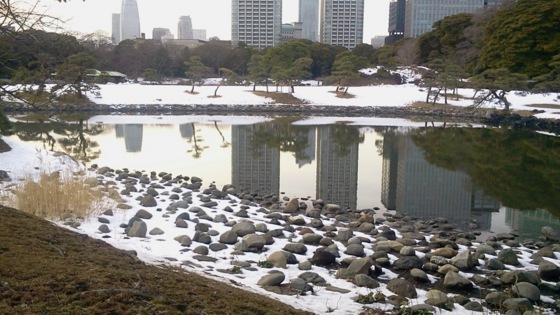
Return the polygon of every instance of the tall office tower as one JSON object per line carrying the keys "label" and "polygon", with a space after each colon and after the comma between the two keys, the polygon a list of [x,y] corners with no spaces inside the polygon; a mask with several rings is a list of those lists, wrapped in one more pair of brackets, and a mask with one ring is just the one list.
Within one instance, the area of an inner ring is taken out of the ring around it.
{"label": "tall office tower", "polygon": [[355,210],[357,206],[358,172],[359,142],[348,143],[344,148],[341,144],[335,143],[331,136],[335,132],[334,128],[358,128],[351,126],[343,126],[339,127],[325,126],[320,126],[317,131],[317,156],[316,193],[316,197],[322,199],[327,203],[332,203],[337,204],[346,209],[350,209]]}
{"label": "tall office tower", "polygon": [[389,22],[388,29],[389,35],[385,39],[385,44],[388,45],[393,43],[403,38],[404,38],[405,22],[406,0],[391,0],[389,8]]}
{"label": "tall office tower", "polygon": [[318,31],[319,33],[319,0],[299,0],[299,22],[302,22],[302,38],[311,40],[312,41],[319,41]]}
{"label": "tall office tower", "polygon": [[178,27],[178,39],[193,39],[193,34],[192,21],[190,17],[191,16],[182,16],[179,18]]}
{"label": "tall office tower", "polygon": [[163,38],[173,39],[173,35],[168,28],[154,28],[152,31],[152,39],[160,41]]}
{"label": "tall office tower", "polygon": [[120,31],[120,40],[132,39],[141,38],[140,25],[138,6],[136,0],[123,0],[121,10]]}
{"label": "tall office tower", "polygon": [[249,46],[254,48],[261,49],[278,45],[281,41],[282,11],[282,0],[232,0],[232,43],[235,47],[239,42],[244,42]]}
{"label": "tall office tower", "polygon": [[484,7],[486,0],[470,0],[452,1],[430,0],[406,0],[404,37],[417,37],[432,30],[433,24],[445,17],[462,13],[472,13]]}
{"label": "tall office tower", "polygon": [[193,39],[195,39],[205,41],[207,40],[207,33],[206,29],[193,29]]}
{"label": "tall office tower", "polygon": [[258,192],[264,194],[273,194],[278,196],[280,191],[280,148],[270,147],[265,143],[258,147],[253,140],[253,134],[257,131],[261,129],[272,131],[275,127],[272,125],[236,125],[232,127],[232,184],[241,191]]}
{"label": "tall office tower", "polygon": [[120,23],[121,15],[117,13],[113,13],[112,16],[112,35],[111,39],[113,44],[116,45],[120,42]]}
{"label": "tall office tower", "polygon": [[363,42],[364,6],[364,0],[322,0],[321,7],[321,42],[332,45],[338,45],[350,49]]}

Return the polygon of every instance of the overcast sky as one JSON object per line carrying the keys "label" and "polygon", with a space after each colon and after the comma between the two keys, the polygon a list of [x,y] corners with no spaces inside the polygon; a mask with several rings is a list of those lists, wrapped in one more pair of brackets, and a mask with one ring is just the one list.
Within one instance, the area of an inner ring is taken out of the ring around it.
{"label": "overcast sky", "polygon": [[[214,36],[224,40],[231,40],[231,0],[137,0],[140,18],[141,32],[145,33],[147,38],[151,38],[152,29],[156,27],[168,28],[176,36],[179,16],[190,14],[194,29],[206,29],[208,38]],[[69,19],[65,26],[68,30],[84,33],[92,33],[99,30],[106,32],[110,37],[111,31],[111,13],[120,13],[121,0],[71,0],[66,3],[59,3],[54,0],[44,0],[43,4],[49,4],[48,13],[65,19]],[[388,22],[389,0],[365,0],[364,42],[369,44],[372,37],[387,34]],[[295,22],[298,18],[298,0],[283,0],[283,23]]]}

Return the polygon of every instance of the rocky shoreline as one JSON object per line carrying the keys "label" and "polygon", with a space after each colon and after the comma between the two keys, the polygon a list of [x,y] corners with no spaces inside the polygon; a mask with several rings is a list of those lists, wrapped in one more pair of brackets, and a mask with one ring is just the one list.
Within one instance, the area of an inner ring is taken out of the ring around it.
{"label": "rocky shoreline", "polygon": [[[152,172],[148,173],[94,166],[89,170],[98,175],[90,181],[90,185],[100,187],[121,201],[114,209],[110,209],[88,223],[67,222],[74,228],[93,231],[93,235],[111,243],[128,247],[136,240],[145,247],[164,242],[164,235],[176,235],[168,240],[180,253],[167,252],[164,259],[171,264],[176,264],[236,283],[260,288],[276,294],[282,301],[297,306],[300,301],[304,305],[322,304],[322,298],[351,304],[350,309],[366,314],[376,314],[389,308],[434,312],[440,314],[468,314],[496,312],[508,314],[553,314],[560,311],[560,233],[548,227],[542,227],[542,238],[519,243],[514,233],[501,234],[477,241],[478,232],[459,230],[442,218],[422,220],[397,213],[379,215],[377,209],[360,209],[346,210],[337,205],[325,203],[321,200],[307,200],[239,191],[230,184],[220,188],[211,184],[205,189],[201,178]],[[317,313],[337,313],[339,307],[333,303],[313,311]],[[125,216],[117,216],[116,212],[125,212]]]}

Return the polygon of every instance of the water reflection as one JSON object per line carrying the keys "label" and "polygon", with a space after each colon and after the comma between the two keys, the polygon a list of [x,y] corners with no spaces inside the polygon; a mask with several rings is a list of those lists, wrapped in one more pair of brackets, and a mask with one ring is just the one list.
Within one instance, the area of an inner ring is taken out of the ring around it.
{"label": "water reflection", "polygon": [[116,123],[92,124],[82,119],[66,123],[16,123],[15,138],[36,143],[40,147],[67,152],[79,160],[122,169],[171,172],[175,175],[200,176],[206,183],[233,184],[242,190],[278,195],[284,192],[289,196],[318,198],[351,209],[378,207],[397,211],[420,218],[446,217],[464,230],[474,221],[482,231],[514,229],[523,234],[539,233],[544,224],[560,228],[558,217],[560,202],[560,142],[558,138],[532,133],[522,133],[497,129],[469,128],[433,128],[352,126],[347,124],[304,125],[294,124],[298,118],[289,118],[240,124],[219,123],[214,120],[186,119],[180,122],[152,124],[124,118]]}

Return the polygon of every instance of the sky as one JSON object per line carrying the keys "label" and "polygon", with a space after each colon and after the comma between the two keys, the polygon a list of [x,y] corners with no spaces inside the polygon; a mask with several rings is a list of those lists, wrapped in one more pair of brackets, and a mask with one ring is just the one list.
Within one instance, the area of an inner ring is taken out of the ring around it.
{"label": "sky", "polygon": [[[208,38],[216,36],[223,40],[231,40],[231,0],[137,0],[139,9],[141,32],[145,33],[147,39],[152,37],[152,29],[157,27],[168,28],[176,36],[179,16],[190,14],[194,29],[206,29]],[[48,6],[47,13],[61,18],[68,21],[63,26],[68,30],[86,34],[100,30],[106,32],[110,37],[111,31],[111,19],[112,13],[120,13],[121,0],[70,0],[66,3],[60,3],[54,0],[43,0],[43,4]],[[387,35],[388,23],[389,0],[365,0],[364,33],[364,42],[369,44],[372,37],[379,35]],[[295,22],[298,18],[298,0],[283,0],[283,23]]]}

